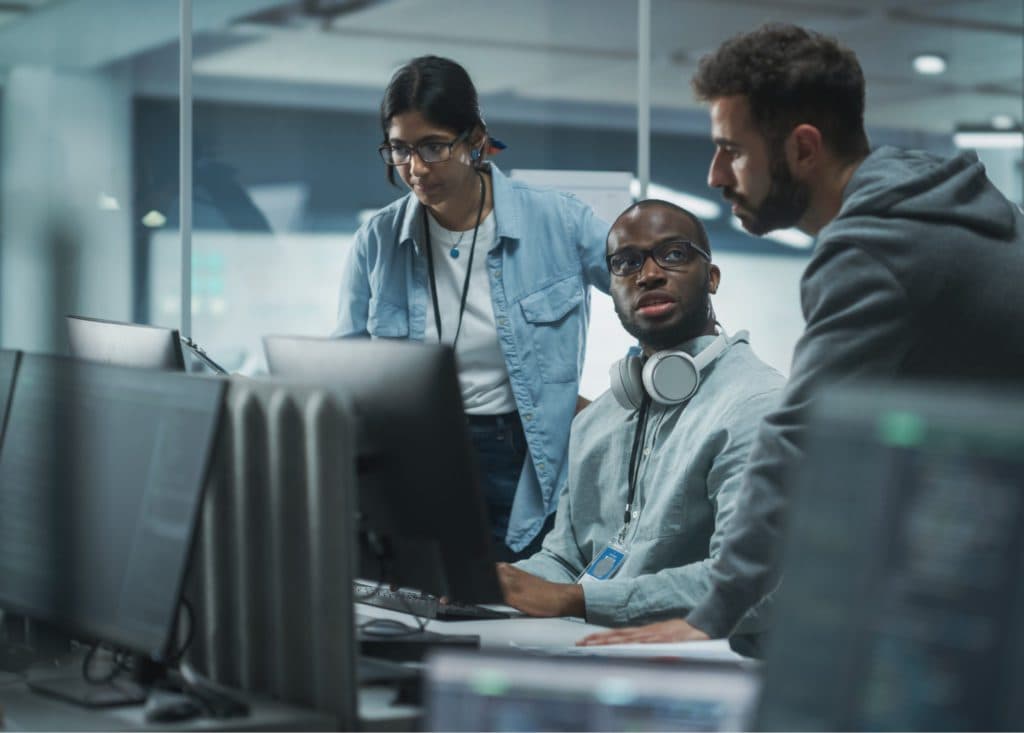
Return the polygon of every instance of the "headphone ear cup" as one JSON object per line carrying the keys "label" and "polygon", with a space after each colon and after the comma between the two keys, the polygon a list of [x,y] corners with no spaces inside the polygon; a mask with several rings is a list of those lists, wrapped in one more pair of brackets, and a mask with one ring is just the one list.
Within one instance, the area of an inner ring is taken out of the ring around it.
{"label": "headphone ear cup", "polygon": [[666,351],[652,355],[644,366],[642,372],[642,384],[653,401],[667,405],[679,404],[690,399],[697,390],[700,382],[700,370],[692,357],[683,351]]}
{"label": "headphone ear cup", "polygon": [[635,356],[628,356],[612,364],[610,371],[610,388],[615,399],[625,410],[638,410],[642,405],[644,395],[641,360]]}

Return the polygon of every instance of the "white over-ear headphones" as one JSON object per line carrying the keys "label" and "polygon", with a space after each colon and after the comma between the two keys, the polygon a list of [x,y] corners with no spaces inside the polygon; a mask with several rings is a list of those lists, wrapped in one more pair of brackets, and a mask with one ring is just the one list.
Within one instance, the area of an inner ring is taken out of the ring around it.
{"label": "white over-ear headphones", "polygon": [[741,331],[731,338],[723,330],[714,341],[695,356],[680,350],[669,350],[657,352],[644,361],[640,356],[628,356],[613,364],[610,370],[611,391],[619,404],[628,410],[639,409],[646,393],[654,402],[665,405],[673,405],[685,402],[695,394],[699,386],[702,371],[726,351],[728,347],[738,342],[749,342],[748,331]]}

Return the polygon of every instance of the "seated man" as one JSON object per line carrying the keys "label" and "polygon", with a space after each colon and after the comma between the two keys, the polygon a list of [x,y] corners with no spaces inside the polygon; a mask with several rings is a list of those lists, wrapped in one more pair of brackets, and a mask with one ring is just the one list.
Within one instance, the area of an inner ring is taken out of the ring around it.
{"label": "seated man", "polygon": [[[612,298],[623,327],[638,339],[644,357],[632,356],[612,367],[612,387],[575,418],[570,439],[568,484],[561,497],[554,525],[538,553],[513,565],[501,563],[497,568],[507,603],[531,616],[584,616],[588,622],[615,626],[670,617],[696,604],[709,591],[709,561],[719,552],[724,528],[736,510],[737,494],[749,450],[764,415],[775,406],[784,377],[757,358],[742,334],[731,337],[718,333],[709,295],[716,292],[722,275],[711,259],[707,234],[696,216],[668,202],[649,200],[632,205],[613,224],[607,242]],[[763,611],[749,616],[741,631],[763,631]],[[694,381],[699,385],[691,399],[685,396]]]}

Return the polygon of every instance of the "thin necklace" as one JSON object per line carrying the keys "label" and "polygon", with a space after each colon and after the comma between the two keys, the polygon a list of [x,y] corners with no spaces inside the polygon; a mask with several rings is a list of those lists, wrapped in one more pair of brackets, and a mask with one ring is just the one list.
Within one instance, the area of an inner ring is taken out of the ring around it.
{"label": "thin necklace", "polygon": [[[486,197],[486,188],[482,174],[478,172],[481,189],[481,195],[471,244],[467,269],[462,291],[457,326],[452,346],[455,350],[461,329],[466,305],[478,232],[480,225]],[[424,221],[424,232],[429,278],[430,279],[432,302],[434,309],[435,324],[438,336],[438,342],[442,343],[442,326],[437,291],[437,285],[433,262],[431,242],[427,208],[423,207]]]}
{"label": "thin necklace", "polygon": [[[458,259],[461,253],[460,246],[466,235],[469,230],[463,230],[456,241],[452,242],[450,247],[449,254],[452,259]],[[479,215],[475,226],[478,228],[480,223]],[[481,177],[481,183],[482,189],[484,184]],[[482,195],[485,195],[485,190],[482,190]],[[476,229],[474,229],[474,238],[476,235]],[[482,213],[482,208],[479,212]]]}
{"label": "thin necklace", "polygon": [[460,234],[457,240],[451,243],[449,254],[452,259],[457,259],[460,255],[460,250],[459,248],[468,230],[463,230]]}

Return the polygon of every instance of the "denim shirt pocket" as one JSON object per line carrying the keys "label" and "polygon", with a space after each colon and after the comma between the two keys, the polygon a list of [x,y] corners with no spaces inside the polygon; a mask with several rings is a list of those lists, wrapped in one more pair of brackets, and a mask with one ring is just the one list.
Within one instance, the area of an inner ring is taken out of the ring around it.
{"label": "denim shirt pocket", "polygon": [[392,304],[377,297],[371,297],[368,305],[367,330],[372,338],[407,338],[409,334],[409,321],[407,309]]}
{"label": "denim shirt pocket", "polygon": [[527,296],[520,301],[520,308],[527,323],[542,381],[550,383],[571,382],[578,380],[583,320],[579,316],[579,310],[584,299],[583,285],[579,277],[575,274]]}

